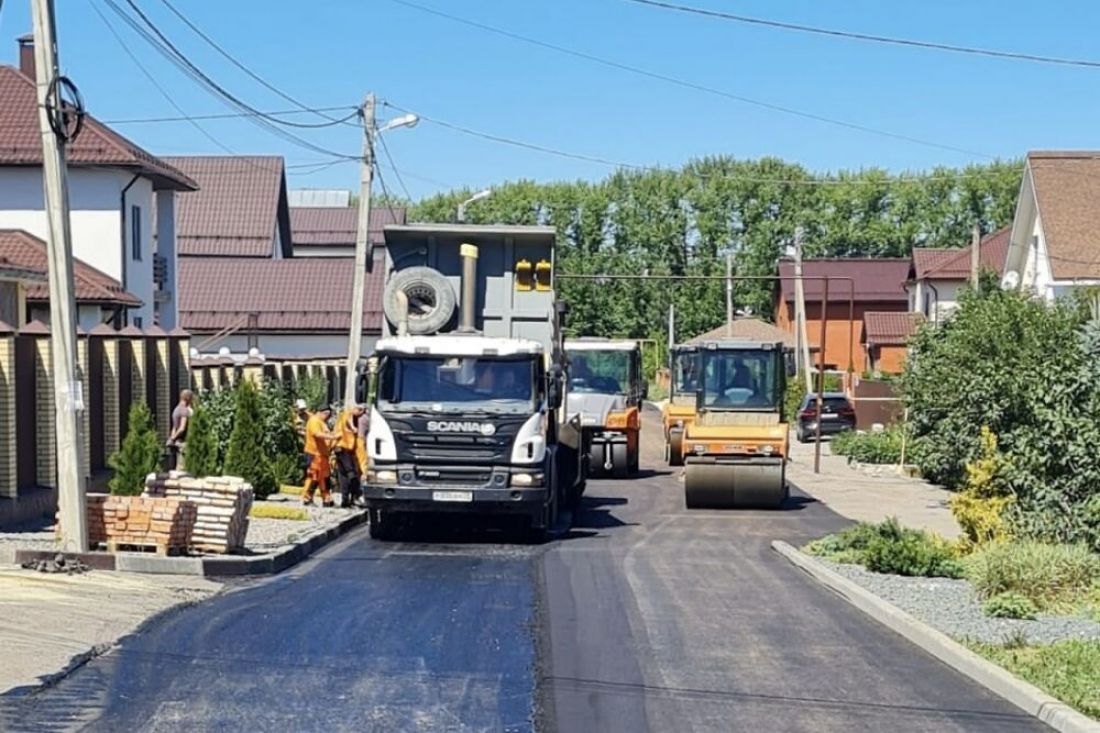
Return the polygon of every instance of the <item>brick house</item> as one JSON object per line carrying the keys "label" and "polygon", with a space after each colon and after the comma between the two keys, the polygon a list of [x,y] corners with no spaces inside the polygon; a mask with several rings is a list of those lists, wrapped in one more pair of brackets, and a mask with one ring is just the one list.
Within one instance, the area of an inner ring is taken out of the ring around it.
{"label": "brick house", "polygon": [[[866,316],[870,313],[906,313],[909,307],[909,296],[904,288],[911,261],[907,258],[824,258],[803,260],[803,277],[829,277],[838,279],[829,281],[828,299],[822,314],[823,280],[804,280],[808,342],[813,350],[820,347],[821,322],[824,317],[826,333],[824,361],[826,369],[846,371],[850,367],[858,373],[868,369],[868,356],[862,347]],[[780,282],[776,290],[774,309],[777,326],[787,333],[795,335],[795,302],[794,261],[786,258],[779,261]],[[848,320],[851,300],[852,320]],[[840,278],[851,278],[851,283]]]}
{"label": "brick house", "polygon": [[[938,323],[950,314],[957,306],[959,292],[969,284],[972,251],[970,247],[950,248],[914,248],[911,255],[911,264],[906,285],[909,295],[909,311],[919,313],[933,323]],[[979,267],[1002,276],[1008,251],[1011,227],[1005,227],[982,238],[979,245]]]}
{"label": "brick house", "polygon": [[[67,147],[68,177],[73,255],[115,282],[141,303],[123,311],[132,325],[176,327],[176,286],[175,280],[176,240],[174,229],[176,194],[195,190],[198,185],[180,170],[146,151],[89,115],[80,136]],[[20,38],[20,69],[0,64],[0,229],[22,230],[40,239],[49,235],[42,182],[42,157],[33,62],[33,45],[29,37]]]}
{"label": "brick house", "polygon": [[903,371],[908,352],[908,342],[923,319],[920,313],[879,312],[867,312],[864,316],[864,325],[862,343],[867,360],[867,371],[891,374],[899,374]]}

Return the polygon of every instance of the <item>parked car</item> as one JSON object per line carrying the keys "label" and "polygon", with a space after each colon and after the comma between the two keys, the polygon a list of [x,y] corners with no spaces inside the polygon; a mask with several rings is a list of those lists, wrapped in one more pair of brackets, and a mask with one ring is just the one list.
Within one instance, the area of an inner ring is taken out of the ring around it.
{"label": "parked car", "polygon": [[[820,433],[824,436],[831,436],[844,431],[855,429],[856,421],[855,412],[851,403],[844,393],[825,393],[823,397]],[[814,437],[818,421],[816,394],[807,394],[802,401],[799,408],[796,432],[797,441],[804,443],[811,441]]]}

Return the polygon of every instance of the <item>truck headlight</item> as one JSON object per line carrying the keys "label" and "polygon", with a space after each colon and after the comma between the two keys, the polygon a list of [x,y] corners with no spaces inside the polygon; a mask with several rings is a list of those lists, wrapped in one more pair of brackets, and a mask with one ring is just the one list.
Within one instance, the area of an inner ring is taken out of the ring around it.
{"label": "truck headlight", "polygon": [[540,473],[515,473],[511,475],[511,486],[516,487],[538,487],[544,485],[544,474]]}
{"label": "truck headlight", "polygon": [[368,483],[381,484],[396,484],[398,479],[397,472],[392,470],[376,470],[367,472],[367,479]]}

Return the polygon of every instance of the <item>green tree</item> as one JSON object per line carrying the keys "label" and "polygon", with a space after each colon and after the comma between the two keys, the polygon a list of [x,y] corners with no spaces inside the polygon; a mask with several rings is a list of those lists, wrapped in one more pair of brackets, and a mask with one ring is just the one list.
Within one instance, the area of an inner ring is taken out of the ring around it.
{"label": "green tree", "polygon": [[110,457],[109,464],[115,473],[108,483],[112,494],[134,496],[143,493],[146,476],[159,470],[163,451],[163,447],[156,433],[150,411],[144,402],[135,402],[130,408],[128,420],[128,430],[119,451]]}
{"label": "green tree", "polygon": [[242,478],[251,483],[258,499],[265,498],[277,489],[270,465],[270,460],[262,448],[264,438],[259,393],[251,380],[242,379],[234,390],[236,407],[223,469],[225,474]]}
{"label": "green tree", "polygon": [[197,403],[188,429],[184,459],[184,465],[187,471],[197,477],[202,477],[218,475],[219,471],[219,465],[218,456],[219,450],[217,437],[214,431],[214,421],[212,411],[202,403]]}

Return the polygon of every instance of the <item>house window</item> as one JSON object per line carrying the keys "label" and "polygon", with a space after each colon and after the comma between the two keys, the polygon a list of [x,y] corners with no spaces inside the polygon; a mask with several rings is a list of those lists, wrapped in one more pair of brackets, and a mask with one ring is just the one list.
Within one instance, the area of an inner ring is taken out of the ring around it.
{"label": "house window", "polygon": [[141,217],[141,208],[135,205],[131,207],[131,230],[132,260],[139,262],[142,260],[142,240]]}
{"label": "house window", "polygon": [[143,317],[134,317],[133,324],[136,328],[141,329],[143,326]]}

